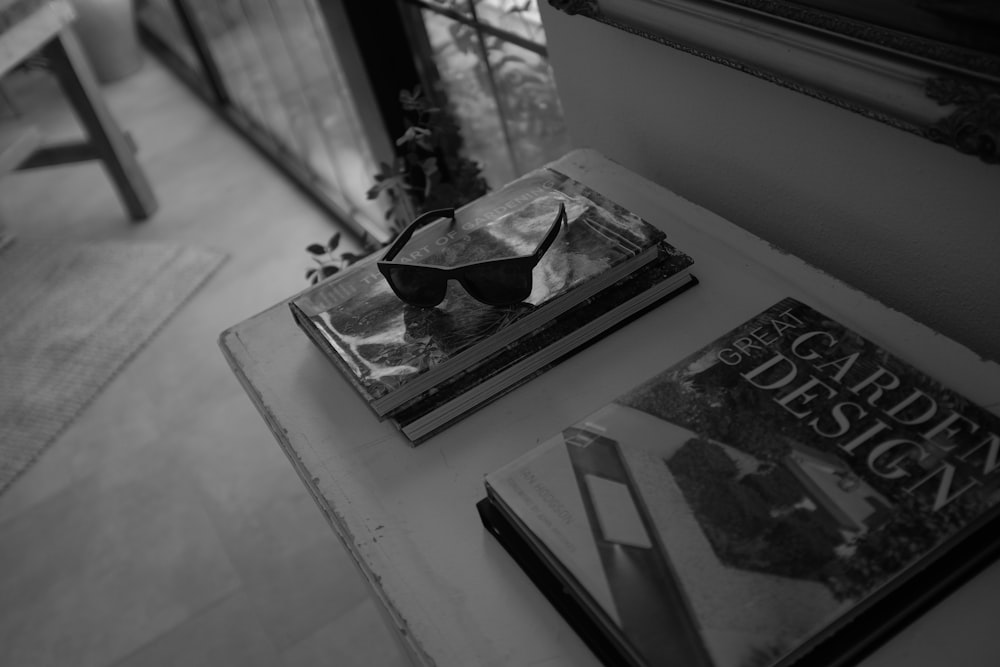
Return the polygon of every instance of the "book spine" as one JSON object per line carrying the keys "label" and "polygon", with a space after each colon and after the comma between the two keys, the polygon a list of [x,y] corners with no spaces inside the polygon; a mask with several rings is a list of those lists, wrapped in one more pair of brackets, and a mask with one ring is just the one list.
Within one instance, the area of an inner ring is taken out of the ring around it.
{"label": "book spine", "polygon": [[[498,400],[519,387],[594,344],[693,286],[699,281],[692,275],[690,280],[639,310],[625,317],[613,322],[609,326],[594,331],[592,335],[549,362],[532,372],[523,376],[500,390],[471,405],[445,422],[426,432],[415,431],[412,427],[415,422],[447,407],[447,401],[439,401],[437,407],[428,409],[418,403],[412,406],[410,415],[403,413],[396,417],[389,416],[414,445],[422,443],[462,419]],[[499,368],[494,374],[502,372],[506,368]]]}
{"label": "book spine", "polygon": [[[300,308],[294,302],[290,302],[289,307],[298,326],[348,382],[370,408],[372,409],[371,402],[373,398],[362,383],[358,381],[354,373],[343,361],[342,357],[335,351],[323,333],[318,330],[314,321]],[[372,410],[381,421],[382,417]]]}
{"label": "book spine", "polygon": [[533,583],[606,667],[634,667],[635,663],[629,661],[624,652],[609,639],[602,625],[586,612],[577,602],[560,580],[522,537],[491,499],[489,494],[475,505],[483,526],[493,535],[501,546],[514,560]]}

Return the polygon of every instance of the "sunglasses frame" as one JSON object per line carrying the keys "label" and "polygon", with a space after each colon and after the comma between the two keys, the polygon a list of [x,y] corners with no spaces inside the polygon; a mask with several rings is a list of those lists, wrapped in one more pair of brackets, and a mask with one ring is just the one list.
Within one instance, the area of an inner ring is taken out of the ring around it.
{"label": "sunglasses frame", "polygon": [[[422,307],[434,307],[442,301],[446,292],[447,281],[451,279],[457,280],[470,296],[483,303],[493,306],[504,306],[518,303],[524,299],[492,300],[484,299],[473,284],[472,290],[463,275],[472,267],[481,268],[487,265],[504,263],[518,267],[517,270],[527,273],[531,272],[554,242],[567,217],[564,203],[560,203],[558,212],[546,235],[532,254],[524,256],[503,258],[465,263],[457,266],[446,267],[435,265],[393,261],[417,230],[440,218],[449,218],[455,222],[455,208],[445,208],[428,211],[415,218],[397,237],[376,265],[397,297],[409,304]],[[403,295],[392,279],[391,275],[393,267],[404,267],[429,276],[430,280],[439,281],[446,287],[440,290],[440,297],[433,303],[420,303]]]}

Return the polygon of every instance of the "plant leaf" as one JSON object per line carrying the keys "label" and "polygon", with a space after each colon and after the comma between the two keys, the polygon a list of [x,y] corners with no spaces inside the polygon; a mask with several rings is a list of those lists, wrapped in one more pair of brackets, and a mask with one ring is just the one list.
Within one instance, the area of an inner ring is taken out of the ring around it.
{"label": "plant leaf", "polygon": [[391,176],[387,176],[380,179],[367,191],[366,195],[368,199],[374,199],[382,192],[387,190],[400,189],[407,187],[404,174],[396,174]]}
{"label": "plant leaf", "polygon": [[404,89],[400,91],[399,99],[404,110],[415,110],[419,111],[422,106],[422,102],[421,100],[422,94],[420,84],[414,87],[412,92]]}
{"label": "plant leaf", "polygon": [[421,168],[424,174],[429,178],[439,171],[438,166],[438,162],[436,157],[429,157],[421,162]]}
{"label": "plant leaf", "polygon": [[409,142],[413,142],[422,147],[426,148],[429,144],[431,132],[426,128],[414,125],[406,129],[403,135],[398,138],[395,142],[397,146],[402,146]]}
{"label": "plant leaf", "polygon": [[510,54],[506,54],[501,58],[492,63],[494,69],[499,69],[504,65],[513,63],[514,64],[522,65],[526,64],[526,60],[518,55]]}
{"label": "plant leaf", "polygon": [[341,238],[341,232],[337,232],[332,235],[327,244],[327,250],[331,252],[336,249],[339,245]]}
{"label": "plant leaf", "polygon": [[531,8],[532,0],[526,0],[523,4],[519,6],[515,4],[506,10],[507,12],[512,14],[521,13],[526,11]]}
{"label": "plant leaf", "polygon": [[322,245],[315,243],[308,245],[306,249],[310,254],[316,255],[321,255],[326,254],[326,249]]}

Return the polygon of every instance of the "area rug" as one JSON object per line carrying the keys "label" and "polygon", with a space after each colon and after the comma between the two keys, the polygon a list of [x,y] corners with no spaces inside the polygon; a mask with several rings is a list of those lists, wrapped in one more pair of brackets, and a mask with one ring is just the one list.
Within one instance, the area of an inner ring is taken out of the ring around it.
{"label": "area rug", "polygon": [[77,243],[17,238],[0,250],[0,494],[25,471],[171,317],[200,288],[226,258],[224,254],[209,249],[163,242],[106,241]]}

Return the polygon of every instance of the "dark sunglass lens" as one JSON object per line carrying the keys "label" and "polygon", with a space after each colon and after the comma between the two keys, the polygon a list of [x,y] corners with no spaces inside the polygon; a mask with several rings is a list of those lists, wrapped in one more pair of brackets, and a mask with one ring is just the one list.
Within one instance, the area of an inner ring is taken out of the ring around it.
{"label": "dark sunglass lens", "polygon": [[388,269],[388,281],[399,298],[408,303],[418,306],[431,307],[440,303],[444,298],[447,286],[447,282],[434,272],[422,270],[418,267],[410,266],[393,266]]}
{"label": "dark sunglass lens", "polygon": [[522,301],[530,295],[532,286],[532,276],[530,267],[519,262],[505,261],[469,267],[462,276],[462,283],[468,292],[478,300],[491,305],[510,305]]}

